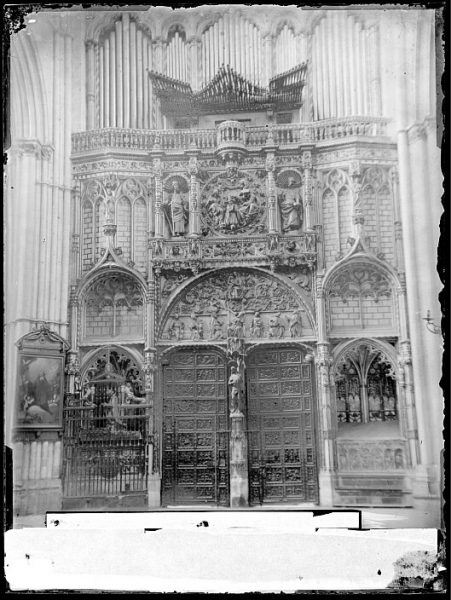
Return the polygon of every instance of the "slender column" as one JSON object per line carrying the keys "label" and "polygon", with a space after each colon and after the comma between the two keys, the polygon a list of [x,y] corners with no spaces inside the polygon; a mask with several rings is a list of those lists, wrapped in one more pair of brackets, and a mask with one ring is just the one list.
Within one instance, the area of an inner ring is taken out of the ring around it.
{"label": "slender column", "polygon": [[312,191],[312,160],[311,151],[307,150],[302,153],[302,163],[304,178],[303,186],[304,216],[305,230],[309,231],[312,230],[312,202],[313,198]]}
{"label": "slender column", "polygon": [[267,149],[266,163],[268,198],[268,233],[279,233],[277,209],[276,187],[274,178],[275,166],[275,160],[274,147],[269,146]]}
{"label": "slender column", "polygon": [[162,166],[161,155],[157,153],[154,155],[153,164],[153,171],[155,182],[155,238],[163,238],[163,216],[161,211],[161,207],[163,198],[162,196],[163,192],[162,187]]}
{"label": "slender column", "polygon": [[198,171],[197,152],[189,151],[190,156],[188,168],[190,176],[189,210],[189,234],[192,236],[198,236],[200,233],[200,221],[199,198],[199,183],[197,177]]}
{"label": "slender column", "polygon": [[133,21],[130,22],[130,88],[129,92],[130,100],[130,127],[134,129],[137,128],[137,90],[138,86],[137,55],[137,48],[136,23]]}
{"label": "slender column", "polygon": [[86,43],[87,60],[86,65],[87,63],[87,129],[89,130],[94,128],[95,124],[95,49],[93,40],[88,40]]}
{"label": "slender column", "polygon": [[122,89],[123,85],[123,75],[122,52],[122,21],[118,21],[115,23],[116,33],[115,39],[116,55],[116,126],[122,128],[124,123],[123,114],[123,93]]}

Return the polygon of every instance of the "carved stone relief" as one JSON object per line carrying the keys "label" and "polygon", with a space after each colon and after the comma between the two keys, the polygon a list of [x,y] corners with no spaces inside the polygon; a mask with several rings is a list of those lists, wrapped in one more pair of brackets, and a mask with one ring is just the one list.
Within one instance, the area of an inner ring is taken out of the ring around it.
{"label": "carved stone relief", "polygon": [[260,232],[265,232],[264,220],[266,205],[265,182],[248,172],[238,171],[230,177],[224,172],[213,177],[203,188],[201,194],[203,229],[204,233],[212,233],[217,235]]}
{"label": "carved stone relief", "polygon": [[351,471],[370,471],[374,472],[381,471],[398,471],[406,469],[406,452],[405,443],[400,440],[388,440],[373,442],[368,441],[356,442],[358,441],[337,441],[338,470],[344,472]]}
{"label": "carved stone relief", "polygon": [[265,338],[269,339],[296,338],[313,332],[300,301],[292,291],[281,282],[268,275],[248,270],[236,270],[228,269],[216,274],[210,274],[187,289],[175,303],[166,319],[161,336],[161,340],[227,340],[241,340],[245,338]]}
{"label": "carved stone relief", "polygon": [[386,275],[378,268],[368,264],[363,266],[353,265],[348,265],[342,268],[333,279],[329,287],[329,296],[338,296],[345,304],[351,297],[370,297],[377,303],[381,297],[390,297],[392,293],[391,284]]}

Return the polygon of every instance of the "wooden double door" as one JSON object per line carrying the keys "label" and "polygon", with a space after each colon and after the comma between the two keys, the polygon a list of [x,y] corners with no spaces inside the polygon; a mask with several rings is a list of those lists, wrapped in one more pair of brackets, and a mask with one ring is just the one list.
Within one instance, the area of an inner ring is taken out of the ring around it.
{"label": "wooden double door", "polygon": [[[318,499],[314,412],[314,386],[311,364],[306,362],[302,351],[294,348],[272,347],[255,351],[246,359],[246,396],[248,453],[249,505],[272,503],[317,503]],[[163,370],[162,506],[205,504],[229,506],[230,437],[226,363],[224,357],[216,350],[193,348],[173,352]]]}

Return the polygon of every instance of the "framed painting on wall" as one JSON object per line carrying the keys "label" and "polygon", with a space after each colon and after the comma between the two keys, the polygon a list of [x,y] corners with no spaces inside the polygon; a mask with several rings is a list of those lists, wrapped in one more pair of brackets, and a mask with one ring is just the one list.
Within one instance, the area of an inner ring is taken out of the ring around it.
{"label": "framed painting on wall", "polygon": [[61,337],[42,326],[39,332],[33,332],[21,339],[19,343],[18,371],[15,416],[15,429],[63,429],[63,411],[65,355],[68,345]]}

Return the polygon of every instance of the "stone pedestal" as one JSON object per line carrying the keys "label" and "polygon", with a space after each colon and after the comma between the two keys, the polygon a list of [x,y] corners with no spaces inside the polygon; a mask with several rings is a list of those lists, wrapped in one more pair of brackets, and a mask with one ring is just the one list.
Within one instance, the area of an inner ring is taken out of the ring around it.
{"label": "stone pedestal", "polygon": [[231,421],[230,454],[230,506],[233,508],[247,506],[249,493],[248,480],[247,449],[247,443],[244,428],[244,414],[238,410],[231,413],[230,417]]}
{"label": "stone pedestal", "polygon": [[318,477],[319,489],[319,502],[320,506],[325,507],[330,507],[334,505],[333,490],[334,492],[334,476],[332,472],[328,471],[320,470]]}
{"label": "stone pedestal", "polygon": [[148,476],[148,498],[147,507],[151,508],[161,507],[161,478],[159,474],[152,474]]}

